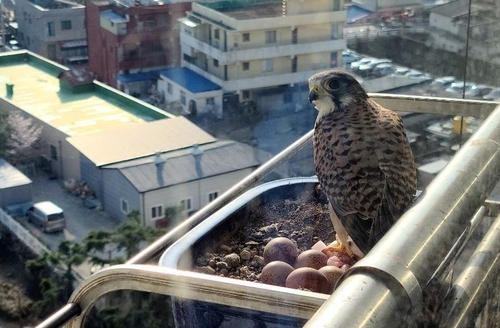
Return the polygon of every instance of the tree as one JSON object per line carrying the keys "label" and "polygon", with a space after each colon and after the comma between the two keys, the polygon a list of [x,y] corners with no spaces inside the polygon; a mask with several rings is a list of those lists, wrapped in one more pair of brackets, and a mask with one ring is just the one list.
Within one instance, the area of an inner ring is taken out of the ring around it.
{"label": "tree", "polygon": [[152,241],[162,234],[164,232],[150,226],[146,226],[141,223],[140,216],[140,211],[134,210],[127,215],[127,220],[120,224],[113,235],[112,239],[117,245],[118,250],[125,249],[127,258],[129,258],[139,251],[140,243],[144,241]]}
{"label": "tree", "polygon": [[42,127],[38,125],[34,124],[33,120],[24,116],[17,112],[15,112],[8,115],[7,124],[8,138],[6,142],[6,154],[9,161],[14,165],[26,163],[33,160],[39,156],[41,147],[40,142],[40,138],[42,131]]}

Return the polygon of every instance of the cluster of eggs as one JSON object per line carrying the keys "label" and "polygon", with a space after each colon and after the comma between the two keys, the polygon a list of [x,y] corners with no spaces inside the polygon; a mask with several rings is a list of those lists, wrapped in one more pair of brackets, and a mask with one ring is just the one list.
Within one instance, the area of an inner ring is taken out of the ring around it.
{"label": "cluster of eggs", "polygon": [[345,254],[336,252],[322,252],[327,247],[322,241],[316,243],[311,249],[299,253],[298,249],[294,242],[287,238],[283,237],[273,238],[266,246],[263,255],[266,264],[263,269],[261,275],[261,280],[263,283],[297,289],[303,289],[315,292],[324,293],[332,293],[336,283],[340,277],[354,262],[352,258]]}

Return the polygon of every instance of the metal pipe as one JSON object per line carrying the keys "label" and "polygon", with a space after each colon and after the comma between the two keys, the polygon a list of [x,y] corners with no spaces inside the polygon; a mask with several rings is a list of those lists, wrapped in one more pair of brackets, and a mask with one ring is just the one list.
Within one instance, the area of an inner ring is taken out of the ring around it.
{"label": "metal pipe", "polygon": [[[83,310],[81,315],[69,322],[66,327],[71,328],[81,328],[95,302],[104,294],[122,289],[141,291],[166,295],[188,299],[194,299],[219,304],[301,318],[309,318],[329,296],[325,294],[319,294],[306,291],[253,283],[229,278],[223,279],[215,276],[186,271],[177,270],[164,267],[147,265],[116,265],[102,270],[88,278],[87,283],[79,287],[73,294],[70,301],[79,304]],[[275,294],[279,292],[284,297],[277,299]]]}
{"label": "metal pipe", "polygon": [[450,306],[441,312],[444,317],[438,326],[445,327],[455,328],[462,327],[471,327],[487,301],[488,292],[493,288],[497,287],[495,283],[500,271],[500,217],[499,215],[471,257],[465,268],[454,284],[447,298],[450,303],[444,302]]}
{"label": "metal pipe", "polygon": [[43,328],[58,327],[62,325],[74,317],[80,315],[80,308],[77,303],[72,303],[72,302],[67,304],[49,317],[49,318],[42,323],[36,326],[36,328]]}
{"label": "metal pipe", "polygon": [[369,93],[370,98],[385,107],[400,112],[430,113],[444,115],[472,116],[479,118],[485,118],[491,114],[499,104],[498,102],[471,100],[448,98],[404,95],[373,93]]}
{"label": "metal pipe", "polygon": [[359,275],[362,279],[375,279],[380,286],[375,294],[370,287],[359,290],[346,299],[339,293],[343,290],[357,290],[352,285],[355,280],[344,279],[340,289],[334,292],[318,311],[308,322],[305,327],[357,327],[356,322],[362,321],[374,327],[384,327],[379,322],[385,322],[389,315],[384,306],[373,308],[368,312],[363,312],[367,317],[359,318],[359,308],[356,303],[365,298],[381,299],[387,294],[395,295],[393,303],[385,306],[392,309],[399,305],[414,311],[407,316],[400,316],[393,321],[391,326],[403,326],[415,319],[409,316],[419,316],[422,303],[422,291],[421,286],[429,280],[467,225],[477,209],[481,206],[496,184],[500,176],[500,107],[496,108],[479,129],[431,183],[420,198],[376,245],[365,258],[358,262],[345,276]]}

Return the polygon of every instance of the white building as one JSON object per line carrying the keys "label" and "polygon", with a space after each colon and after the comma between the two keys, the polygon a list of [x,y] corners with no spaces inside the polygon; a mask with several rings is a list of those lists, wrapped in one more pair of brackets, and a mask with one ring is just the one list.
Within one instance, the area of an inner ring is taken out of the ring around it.
{"label": "white building", "polygon": [[[465,54],[466,46],[469,4],[467,0],[456,0],[443,5],[437,6],[430,10],[429,23],[429,38],[427,42],[429,46],[461,54]],[[471,15],[469,39],[469,57],[494,63],[500,63],[500,23],[498,19],[500,16],[500,0],[495,3],[473,3],[471,6]]]}
{"label": "white building", "polygon": [[85,6],[72,1],[58,0],[16,0],[14,9],[16,20],[18,24],[18,40],[23,47],[40,55],[65,65],[69,64],[84,63],[88,61],[88,57],[86,31],[84,23],[85,19]]}
{"label": "white building", "polygon": [[[319,71],[341,65],[342,56],[341,51],[346,48],[346,42],[343,36],[343,28],[346,18],[343,0],[326,0],[254,1],[250,2],[240,0],[200,4],[195,2],[185,18],[181,19],[180,34],[181,38],[182,66],[190,69],[221,86],[224,92],[224,103],[243,102],[264,98],[255,96],[264,89],[268,96],[273,88],[278,88],[283,95],[283,88],[306,82],[311,75]],[[279,101],[293,103],[292,97],[288,99],[273,99],[273,103],[279,105]]]}
{"label": "white building", "polygon": [[172,68],[160,72],[160,76],[158,80],[158,93],[163,98],[166,105],[166,109],[173,114],[193,115],[202,114],[212,114],[219,118],[223,117],[222,108],[222,88],[199,74],[187,68]]}

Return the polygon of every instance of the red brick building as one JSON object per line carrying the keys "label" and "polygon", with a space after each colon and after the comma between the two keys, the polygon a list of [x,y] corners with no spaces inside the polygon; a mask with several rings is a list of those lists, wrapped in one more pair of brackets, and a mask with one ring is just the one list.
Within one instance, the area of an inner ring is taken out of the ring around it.
{"label": "red brick building", "polygon": [[122,0],[113,2],[98,0],[87,0],[85,9],[89,59],[89,69],[96,75],[97,79],[114,87],[118,86],[117,81],[120,75],[140,73],[161,69],[180,66],[180,48],[178,24],[177,19],[185,16],[185,12],[191,10],[191,2],[186,2],[162,4],[152,1],[144,1]]}

